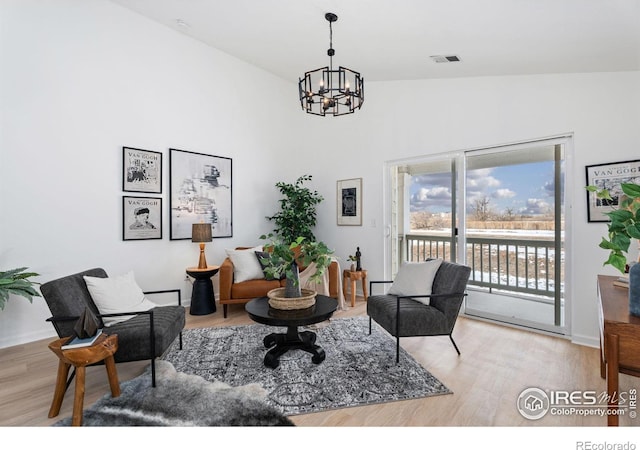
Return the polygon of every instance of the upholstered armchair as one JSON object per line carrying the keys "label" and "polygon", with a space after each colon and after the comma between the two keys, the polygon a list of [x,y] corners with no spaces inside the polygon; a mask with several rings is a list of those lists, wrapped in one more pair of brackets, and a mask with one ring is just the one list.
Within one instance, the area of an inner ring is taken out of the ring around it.
{"label": "upholstered armchair", "polygon": [[[155,306],[143,311],[131,310],[101,314],[92,297],[84,277],[91,277],[99,279],[107,279],[107,274],[102,268],[95,268],[44,283],[40,290],[52,314],[47,320],[51,322],[60,338],[74,336],[74,324],[87,307],[98,320],[98,324],[105,334],[118,334],[118,349],[114,356],[115,363],[150,359],[151,364],[152,384],[155,388],[155,358],[163,355],[177,337],[180,341],[180,348],[182,348],[182,331],[185,325],[185,310],[181,303],[180,290],[160,291],[150,291],[143,294],[164,293],[177,293],[178,305]],[[104,323],[110,319],[115,322],[108,327]]]}
{"label": "upholstered armchair", "polygon": [[393,283],[387,293],[378,295],[370,295],[367,301],[367,313],[369,317],[369,333],[372,333],[372,319],[396,338],[396,363],[399,362],[400,337],[419,336],[448,336],[459,355],[460,353],[452,334],[464,297],[471,270],[469,267],[440,260],[430,260],[423,263],[403,263],[394,281],[370,281],[370,294],[372,294],[374,286],[386,283]]}
{"label": "upholstered armchair", "polygon": [[[223,317],[227,318],[227,309],[229,304],[244,304],[255,298],[266,296],[269,290],[285,286],[286,280],[269,280],[265,278],[262,269],[257,262],[258,258],[254,255],[256,250],[262,250],[262,247],[238,247],[234,250],[242,253],[247,252],[248,259],[258,265],[255,269],[249,270],[243,267],[234,266],[232,258],[227,257],[220,266],[219,275],[219,302],[223,307]],[[328,279],[328,296],[338,299],[340,305],[344,302],[341,286],[340,267],[337,261],[333,261],[327,269]],[[300,267],[301,272],[306,268]]]}

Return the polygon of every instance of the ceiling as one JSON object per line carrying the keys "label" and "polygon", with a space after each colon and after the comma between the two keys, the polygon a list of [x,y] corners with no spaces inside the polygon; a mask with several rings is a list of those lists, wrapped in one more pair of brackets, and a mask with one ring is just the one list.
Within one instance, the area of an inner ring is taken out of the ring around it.
{"label": "ceiling", "polygon": [[[640,0],[110,0],[116,3],[287,80],[297,81],[305,72],[329,65],[329,23],[324,16],[327,11],[337,14],[339,19],[333,25],[334,66],[342,65],[361,73],[365,81],[379,81],[553,73],[640,71]],[[437,63],[430,59],[434,55],[457,55],[462,61],[451,63]]]}

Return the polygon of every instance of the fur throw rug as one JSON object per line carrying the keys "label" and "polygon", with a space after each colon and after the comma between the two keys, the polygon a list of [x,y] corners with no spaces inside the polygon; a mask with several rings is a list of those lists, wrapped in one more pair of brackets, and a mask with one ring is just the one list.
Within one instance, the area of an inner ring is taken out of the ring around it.
{"label": "fur throw rug", "polygon": [[[264,401],[267,393],[260,385],[254,383],[238,387],[232,387],[225,383],[218,381],[209,382],[199,376],[177,372],[171,363],[159,359],[156,363],[156,388],[151,387],[150,367],[141,375],[131,380],[120,383],[121,395],[113,399],[109,392],[89,408],[84,410],[83,419],[83,426],[294,426],[287,417]],[[70,426],[71,417],[55,423],[54,426]]]}

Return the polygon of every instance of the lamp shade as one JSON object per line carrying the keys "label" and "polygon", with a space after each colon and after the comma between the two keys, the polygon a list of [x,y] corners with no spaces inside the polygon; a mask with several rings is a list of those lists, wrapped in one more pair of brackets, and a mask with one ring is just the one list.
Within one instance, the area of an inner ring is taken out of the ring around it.
{"label": "lamp shade", "polygon": [[192,242],[202,243],[203,242],[212,242],[212,229],[211,224],[207,223],[192,224]]}

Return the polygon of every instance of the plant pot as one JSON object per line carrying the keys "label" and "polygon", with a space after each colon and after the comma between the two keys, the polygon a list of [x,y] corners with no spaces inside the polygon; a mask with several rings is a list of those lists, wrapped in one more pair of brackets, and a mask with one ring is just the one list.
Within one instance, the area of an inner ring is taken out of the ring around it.
{"label": "plant pot", "polygon": [[301,297],[301,290],[299,280],[299,270],[297,265],[295,261],[291,265],[291,269],[293,273],[293,277],[287,277],[284,292],[284,297],[291,298],[296,298]]}
{"label": "plant pot", "polygon": [[629,273],[629,313],[635,316],[640,316],[640,263],[635,263],[630,266]]}
{"label": "plant pot", "polygon": [[317,292],[303,288],[299,297],[292,298],[285,295],[286,286],[285,288],[279,288],[273,289],[267,293],[268,301],[271,308],[282,310],[294,310],[305,309],[315,305]]}

